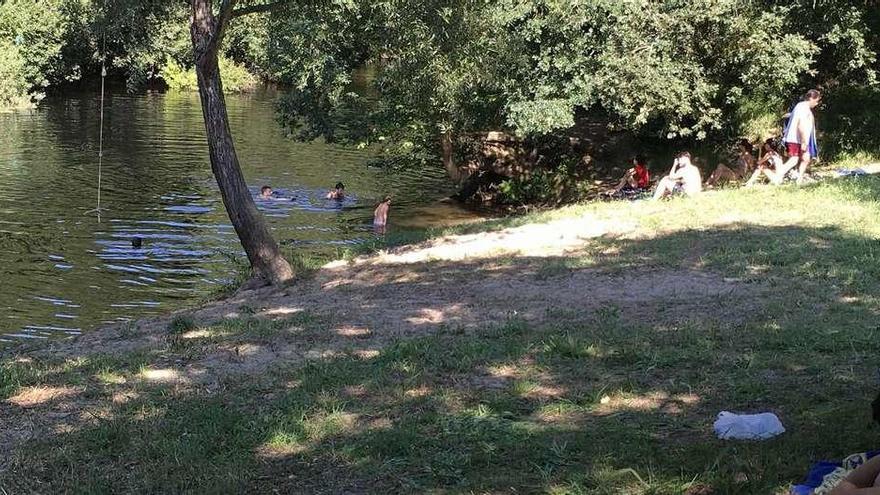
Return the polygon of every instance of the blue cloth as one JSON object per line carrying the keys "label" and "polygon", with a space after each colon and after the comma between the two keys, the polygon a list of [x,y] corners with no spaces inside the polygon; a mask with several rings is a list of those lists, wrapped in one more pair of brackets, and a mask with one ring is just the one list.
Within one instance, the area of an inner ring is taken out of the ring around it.
{"label": "blue cloth", "polygon": [[[812,158],[818,157],[819,149],[818,144],[816,138],[816,131],[815,125],[810,135],[808,147],[810,155]],[[793,113],[794,109],[798,102],[791,106],[789,113],[789,117],[787,120],[782,133],[783,139],[788,135],[789,128],[792,122],[791,114]]]}
{"label": "blue cloth", "polygon": [[839,177],[857,177],[867,175],[867,172],[863,169],[859,168],[853,169],[839,168],[841,169],[836,169],[836,172]]}
{"label": "blue cloth", "polygon": [[[793,495],[812,495],[814,490],[822,485],[824,478],[829,474],[835,471],[837,468],[842,467],[842,461],[820,461],[813,465],[805,480],[800,484],[793,486],[790,492]],[[866,457],[869,459],[880,454],[880,450],[867,452]]]}

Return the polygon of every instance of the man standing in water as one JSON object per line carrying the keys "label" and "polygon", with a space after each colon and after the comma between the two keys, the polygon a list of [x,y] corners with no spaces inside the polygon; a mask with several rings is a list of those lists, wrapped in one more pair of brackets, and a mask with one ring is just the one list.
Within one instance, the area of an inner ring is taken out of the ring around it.
{"label": "man standing in water", "polygon": [[795,167],[799,165],[797,183],[802,185],[807,168],[817,151],[815,144],[815,122],[812,110],[821,102],[821,94],[818,90],[812,89],[807,92],[803,100],[796,105],[791,114],[783,137],[789,157],[779,170],[774,182],[780,184],[787,173]]}
{"label": "man standing in water", "polygon": [[387,220],[391,202],[391,196],[385,196],[375,209],[374,212],[374,227],[378,233],[384,233],[387,225]]}

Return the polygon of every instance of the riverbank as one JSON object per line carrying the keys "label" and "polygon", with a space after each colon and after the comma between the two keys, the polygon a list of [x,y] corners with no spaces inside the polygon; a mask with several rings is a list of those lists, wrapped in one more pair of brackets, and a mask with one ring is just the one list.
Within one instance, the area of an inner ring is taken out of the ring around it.
{"label": "riverbank", "polygon": [[[800,480],[814,459],[838,457],[876,447],[869,405],[876,392],[880,282],[877,242],[880,237],[880,176],[824,181],[801,189],[793,186],[714,191],[685,201],[583,204],[506,220],[454,227],[422,242],[328,264],[287,289],[243,292],[195,310],[111,328],[22,353],[4,355],[0,364],[0,484],[8,493],[79,490],[87,492],[268,491],[304,493],[487,492],[606,493],[775,493]],[[789,430],[777,439],[760,443],[728,443],[713,438],[710,425],[720,410],[776,412]]]}

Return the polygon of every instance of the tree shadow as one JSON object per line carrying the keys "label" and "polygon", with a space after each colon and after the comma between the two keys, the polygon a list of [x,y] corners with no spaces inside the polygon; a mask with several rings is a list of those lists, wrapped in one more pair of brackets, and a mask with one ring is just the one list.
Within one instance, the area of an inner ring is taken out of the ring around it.
{"label": "tree shadow", "polygon": [[[165,342],[134,358],[100,362],[100,346],[83,346],[60,367],[17,379],[22,386],[69,387],[91,414],[53,418],[73,397],[58,393],[35,405],[14,401],[22,389],[7,385],[4,415],[18,422],[40,415],[42,433],[18,445],[0,479],[0,487],[42,491],[82,490],[88,492],[275,491],[285,493],[512,492],[609,493],[681,493],[702,482],[720,493],[768,493],[800,479],[812,461],[872,448],[870,417],[880,304],[874,235],[840,228],[737,224],[707,230],[675,232],[649,239],[593,239],[564,256],[424,261],[401,266],[373,265],[331,271],[286,293],[235,299],[213,317],[242,319],[245,305],[261,301],[247,318],[278,319],[277,331],[260,340],[245,334],[241,344],[264,345],[276,356],[254,373],[228,373],[206,380],[203,368],[186,366],[187,360],[202,358]],[[777,412],[789,431],[781,437],[763,443],[727,443],[714,438],[710,425],[720,410]],[[282,319],[303,310],[314,312],[294,328]],[[143,374],[145,370],[174,370],[173,376]],[[8,358],[2,368],[6,383],[14,364]],[[295,360],[309,349],[321,358]],[[198,350],[224,343],[215,336]],[[365,328],[366,335],[339,330]]]}

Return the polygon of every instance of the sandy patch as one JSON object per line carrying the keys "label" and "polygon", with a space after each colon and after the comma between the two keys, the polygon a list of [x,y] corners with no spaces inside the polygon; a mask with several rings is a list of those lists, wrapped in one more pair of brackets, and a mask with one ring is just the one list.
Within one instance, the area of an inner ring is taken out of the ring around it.
{"label": "sandy patch", "polygon": [[604,396],[594,411],[599,415],[608,415],[626,411],[634,411],[645,412],[660,411],[665,414],[674,415],[684,414],[687,409],[697,406],[700,402],[700,398],[694,394],[678,394],[673,396],[665,392],[657,391],[646,395],[636,396]]}
{"label": "sandy patch", "polygon": [[15,395],[7,399],[6,402],[24,408],[31,408],[40,406],[63,399],[68,399],[79,393],[80,391],[70,387],[60,387],[36,386],[34,387],[27,387],[21,390]]}

